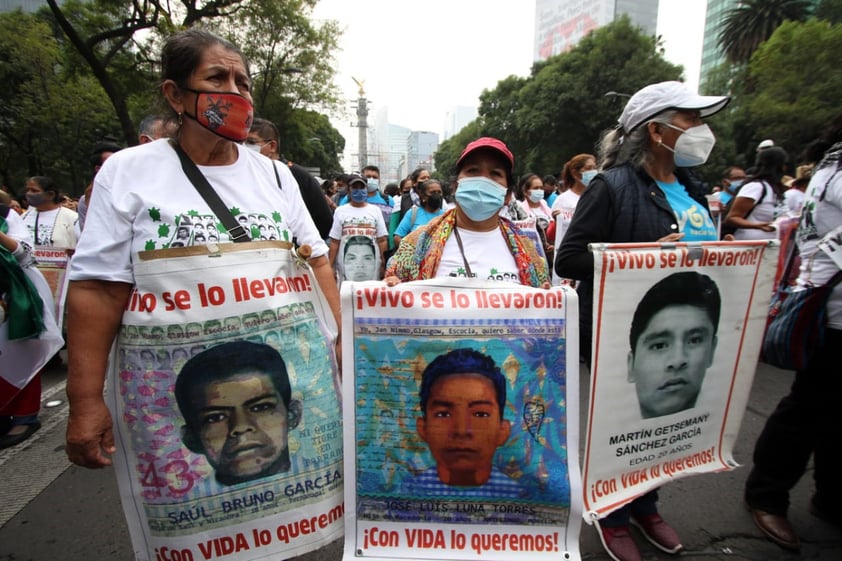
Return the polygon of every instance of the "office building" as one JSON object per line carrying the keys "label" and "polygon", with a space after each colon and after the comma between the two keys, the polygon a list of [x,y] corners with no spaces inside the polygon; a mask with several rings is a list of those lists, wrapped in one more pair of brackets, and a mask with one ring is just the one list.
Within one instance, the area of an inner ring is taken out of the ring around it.
{"label": "office building", "polygon": [[659,0],[536,0],[535,23],[535,38],[533,60],[540,61],[569,50],[591,31],[612,22],[623,14],[628,15],[632,23],[640,27],[648,34],[654,35],[656,31]]}
{"label": "office building", "polygon": [[474,106],[454,106],[447,114],[444,129],[444,141],[459,133],[459,131],[478,117],[478,109]]}
{"label": "office building", "polygon": [[[703,88],[710,73],[716,68],[725,62],[725,58],[718,45],[719,34],[727,13],[740,4],[740,0],[708,0],[703,40],[700,71],[700,84]],[[820,0],[812,0],[813,10]]]}
{"label": "office building", "polygon": [[[43,7],[47,7],[47,4],[46,0],[0,0],[0,13],[13,11],[20,8],[25,12],[32,13]],[[57,4],[61,5],[64,0],[59,0]]]}

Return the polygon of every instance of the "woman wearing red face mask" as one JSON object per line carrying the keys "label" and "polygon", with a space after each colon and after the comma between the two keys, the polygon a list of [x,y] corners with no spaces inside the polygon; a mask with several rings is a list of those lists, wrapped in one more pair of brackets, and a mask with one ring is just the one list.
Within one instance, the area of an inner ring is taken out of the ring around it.
{"label": "woman wearing red face mask", "polygon": [[[293,240],[311,247],[310,265],[338,323],[339,296],[327,256],[327,248],[304,205],[298,186],[287,166],[264,157],[240,144],[247,139],[253,119],[251,83],[247,59],[236,46],[209,32],[191,28],[168,38],[162,50],[160,98],[178,128],[172,139],[163,139],[117,152],[105,162],[95,178],[96,197],[91,200],[83,236],[71,265],[68,302],[70,363],[67,390],[71,408],[68,430],[68,454],[72,462],[91,468],[111,465],[110,455],[115,452],[110,416],[102,395],[108,352],[120,326],[122,314],[136,280],[134,270],[138,252],[211,243],[223,244],[241,239]],[[228,230],[188,177],[187,170],[197,170],[240,223]]]}

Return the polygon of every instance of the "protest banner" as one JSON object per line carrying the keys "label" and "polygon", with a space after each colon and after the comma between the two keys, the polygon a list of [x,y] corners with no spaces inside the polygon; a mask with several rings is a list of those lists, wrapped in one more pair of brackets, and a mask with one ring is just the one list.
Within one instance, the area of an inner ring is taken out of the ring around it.
{"label": "protest banner", "polygon": [[599,519],[667,481],[699,473],[737,468],[732,453],[753,379],[766,320],[778,251],[778,241],[590,245],[595,256],[593,357],[587,435],[583,466],[585,518],[588,522]]}
{"label": "protest banner", "polygon": [[333,347],[337,332],[330,309],[307,265],[293,254],[288,243],[269,241],[188,247],[140,253],[135,268],[136,284],[127,303],[108,378],[107,397],[114,416],[118,452],[114,459],[125,512],[137,560],[228,560],[285,559],[324,546],[343,532],[342,420],[338,376]]}
{"label": "protest banner", "polygon": [[403,283],[391,288],[380,282],[344,283],[341,291],[343,316],[343,384],[345,431],[346,519],[345,558],[531,560],[577,558],[581,488],[578,475],[578,345],[577,336],[578,314],[575,292],[568,288],[535,289],[511,283],[455,278]]}
{"label": "protest banner", "polygon": [[48,246],[34,246],[33,252],[38,270],[43,274],[53,296],[54,307],[53,311],[60,331],[63,327],[64,313],[68,283],[67,270],[69,255],[65,249]]}

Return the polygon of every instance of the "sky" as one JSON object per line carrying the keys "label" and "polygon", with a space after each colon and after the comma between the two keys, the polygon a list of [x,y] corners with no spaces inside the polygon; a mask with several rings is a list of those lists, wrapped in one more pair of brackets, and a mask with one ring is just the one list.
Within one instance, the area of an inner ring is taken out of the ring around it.
{"label": "sky", "polygon": [[[333,125],[345,136],[347,147],[355,144],[357,133],[349,125],[357,119],[351,105],[360,95],[353,78],[361,81],[371,108],[370,118],[379,107],[388,106],[389,123],[415,130],[443,133],[447,113],[458,105],[479,106],[479,96],[484,89],[493,89],[499,81],[511,75],[528,76],[533,60],[535,2],[531,0],[426,0],[419,2],[404,0],[320,0],[313,12],[313,19],[335,19],[342,31],[336,56],[336,83],[347,101],[347,115],[330,118]],[[657,32],[663,37],[666,59],[685,67],[685,80],[691,88],[697,89],[706,0],[660,0]]]}

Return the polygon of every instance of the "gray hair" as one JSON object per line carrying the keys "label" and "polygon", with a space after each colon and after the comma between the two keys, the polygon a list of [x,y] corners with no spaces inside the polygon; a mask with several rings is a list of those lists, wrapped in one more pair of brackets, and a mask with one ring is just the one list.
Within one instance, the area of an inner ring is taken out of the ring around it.
{"label": "gray hair", "polygon": [[607,130],[602,136],[598,147],[599,169],[604,170],[626,163],[630,163],[636,167],[642,167],[651,161],[652,157],[650,140],[647,126],[648,122],[670,123],[678,111],[673,109],[661,113],[635,128],[632,132],[627,134],[622,128],[618,127]]}

